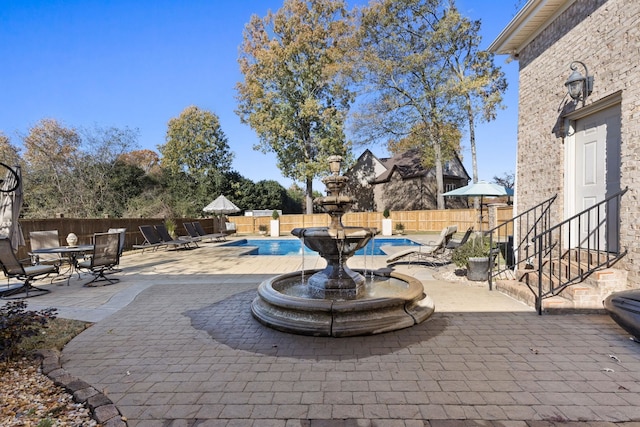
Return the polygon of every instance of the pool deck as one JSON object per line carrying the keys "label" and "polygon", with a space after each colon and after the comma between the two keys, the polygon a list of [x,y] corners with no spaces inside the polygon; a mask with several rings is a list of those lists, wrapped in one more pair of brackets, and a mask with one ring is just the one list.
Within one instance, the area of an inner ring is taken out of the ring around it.
{"label": "pool deck", "polygon": [[[436,313],[424,323],[404,330],[372,336],[336,339],[290,335],[266,328],[251,317],[249,305],[260,282],[277,274],[324,267],[324,260],[318,257],[239,256],[241,249],[206,243],[198,249],[126,253],[121,262],[120,283],[92,288],[82,286],[89,278],[72,279],[69,286],[45,285],[52,293],[27,300],[30,309],[57,307],[59,316],[96,322],[67,345],[61,357],[63,369],[105,394],[126,418],[128,426],[250,426],[254,427],[493,426],[581,426],[640,425],[640,379],[640,347],[606,315],[536,315],[534,310],[496,291],[489,291],[486,283],[438,280],[435,269],[417,265],[396,265],[395,270],[418,278],[435,303]],[[353,268],[385,268],[385,256],[352,258],[348,265]]]}

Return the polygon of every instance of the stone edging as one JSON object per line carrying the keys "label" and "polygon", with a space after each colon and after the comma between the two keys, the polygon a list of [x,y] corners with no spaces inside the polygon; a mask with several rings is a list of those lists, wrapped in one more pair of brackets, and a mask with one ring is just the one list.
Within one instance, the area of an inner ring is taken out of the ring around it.
{"label": "stone edging", "polygon": [[104,427],[128,427],[125,419],[110,399],[87,383],[77,378],[70,375],[66,370],[62,368],[60,361],[60,352],[56,350],[38,350],[37,354],[41,359],[41,369],[43,374],[48,376],[53,381],[55,385],[63,387],[73,396],[74,401],[85,404],[90,411],[92,418]]}

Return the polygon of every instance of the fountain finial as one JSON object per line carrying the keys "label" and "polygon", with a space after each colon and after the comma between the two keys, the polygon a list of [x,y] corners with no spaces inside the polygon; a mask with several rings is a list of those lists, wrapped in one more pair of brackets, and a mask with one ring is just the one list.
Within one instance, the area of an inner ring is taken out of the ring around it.
{"label": "fountain finial", "polygon": [[337,155],[333,155],[328,157],[329,167],[330,171],[334,176],[338,176],[339,175],[343,158],[341,156]]}

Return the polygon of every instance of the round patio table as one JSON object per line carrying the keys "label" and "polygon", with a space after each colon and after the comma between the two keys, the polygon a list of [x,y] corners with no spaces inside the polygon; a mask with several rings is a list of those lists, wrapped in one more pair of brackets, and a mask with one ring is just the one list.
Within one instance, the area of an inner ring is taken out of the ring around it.
{"label": "round patio table", "polygon": [[69,268],[67,272],[60,275],[67,275],[67,286],[69,282],[74,273],[78,273],[78,279],[80,279],[80,273],[77,268],[77,261],[78,255],[88,252],[93,252],[94,248],[94,245],[86,244],[85,245],[69,246],[65,246],[35,249],[30,253],[37,254],[60,254],[66,256],[69,261]]}

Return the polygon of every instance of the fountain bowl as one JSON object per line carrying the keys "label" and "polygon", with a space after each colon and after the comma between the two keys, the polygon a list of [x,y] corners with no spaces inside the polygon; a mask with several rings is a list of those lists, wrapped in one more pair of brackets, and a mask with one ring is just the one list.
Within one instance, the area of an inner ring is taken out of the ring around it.
{"label": "fountain bowl", "polygon": [[[434,312],[434,305],[432,299],[426,295],[421,282],[413,277],[394,272],[359,273],[365,275],[373,275],[367,295],[354,299],[330,299],[296,295],[285,290],[289,284],[301,281],[301,277],[310,277],[322,270],[305,270],[277,276],[262,282],[258,289],[258,294],[251,304],[252,314],[258,321],[274,329],[289,333],[314,336],[343,337],[377,334],[406,328],[420,323],[429,318]],[[376,289],[377,283],[393,284],[392,289],[381,293]],[[307,286],[302,282],[302,288]]]}

